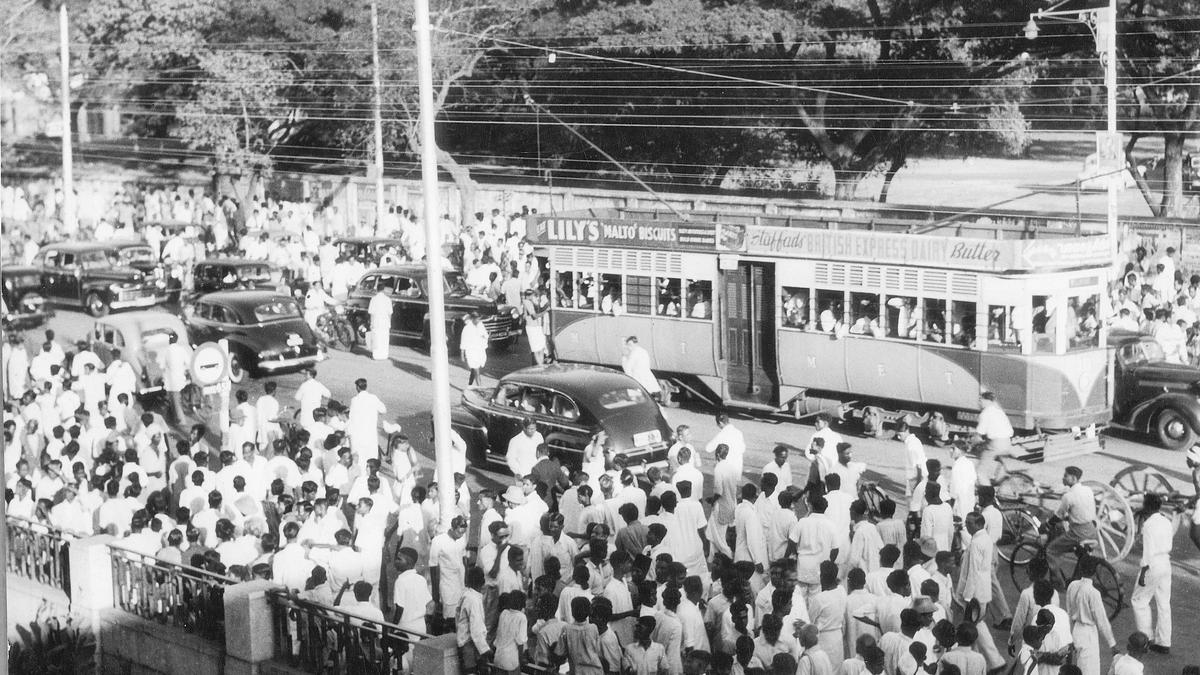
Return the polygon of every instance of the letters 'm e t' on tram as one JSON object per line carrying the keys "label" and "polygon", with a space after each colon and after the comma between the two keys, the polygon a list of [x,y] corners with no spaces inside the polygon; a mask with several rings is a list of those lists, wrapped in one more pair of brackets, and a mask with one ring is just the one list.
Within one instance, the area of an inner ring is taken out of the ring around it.
{"label": "letters 'm e t' on tram", "polygon": [[1104,236],[999,224],[914,225],[909,222],[696,212],[683,221],[671,214],[622,208],[536,217],[529,228],[530,239],[548,256],[554,295],[550,322],[559,359],[620,367],[623,337],[634,335],[652,355],[655,373],[678,388],[726,406],[804,413],[870,406],[920,415],[939,410],[951,423],[971,424],[976,418],[981,390],[993,391],[1017,429],[1068,429],[1110,420],[1109,360],[1098,310],[1110,273]]}

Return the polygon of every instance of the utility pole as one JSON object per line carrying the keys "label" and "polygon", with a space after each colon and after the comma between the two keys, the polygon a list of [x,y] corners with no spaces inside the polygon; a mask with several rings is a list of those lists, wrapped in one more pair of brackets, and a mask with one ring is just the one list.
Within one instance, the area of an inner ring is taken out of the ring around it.
{"label": "utility pole", "polygon": [[70,66],[68,16],[67,6],[64,1],[60,6],[59,18],[60,38],[60,56],[62,139],[62,187],[63,191],[62,216],[64,230],[70,236],[76,235],[77,230],[73,175],[70,92]]}
{"label": "utility pole", "polygon": [[382,109],[382,98],[381,69],[379,47],[379,31],[378,0],[371,0],[372,46],[374,93],[374,144],[376,220],[374,229],[377,236],[382,236],[381,228],[385,211],[384,202],[384,175]]}
{"label": "utility pole", "polygon": [[449,527],[456,503],[450,440],[450,410],[447,337],[445,327],[444,286],[441,235],[439,224],[437,149],[435,138],[431,34],[429,0],[414,0],[419,92],[419,133],[421,148],[423,211],[425,230],[429,304],[430,367],[434,395],[433,420],[435,443],[436,478],[439,488],[440,529],[444,531]]}

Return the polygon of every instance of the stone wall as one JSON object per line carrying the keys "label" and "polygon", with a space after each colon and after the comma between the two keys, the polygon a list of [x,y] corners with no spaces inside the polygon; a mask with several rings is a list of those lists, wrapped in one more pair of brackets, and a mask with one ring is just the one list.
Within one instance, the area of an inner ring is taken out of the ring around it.
{"label": "stone wall", "polygon": [[223,645],[192,635],[172,626],[155,623],[117,609],[99,612],[99,659],[101,675],[222,675],[225,671],[225,650]]}

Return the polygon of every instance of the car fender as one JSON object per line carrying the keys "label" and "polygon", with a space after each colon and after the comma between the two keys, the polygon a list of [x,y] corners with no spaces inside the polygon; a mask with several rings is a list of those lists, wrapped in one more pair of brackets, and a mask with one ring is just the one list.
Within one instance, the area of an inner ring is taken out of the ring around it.
{"label": "car fender", "polygon": [[1129,425],[1142,431],[1150,431],[1158,414],[1163,410],[1169,408],[1176,410],[1181,414],[1196,433],[1200,433],[1200,402],[1194,397],[1182,392],[1166,392],[1138,405],[1130,416],[1130,421]]}
{"label": "car fender", "polygon": [[98,293],[105,302],[112,302],[113,296],[110,286],[112,282],[110,279],[103,282],[95,281],[81,285],[81,298],[85,298],[89,294],[93,292]]}

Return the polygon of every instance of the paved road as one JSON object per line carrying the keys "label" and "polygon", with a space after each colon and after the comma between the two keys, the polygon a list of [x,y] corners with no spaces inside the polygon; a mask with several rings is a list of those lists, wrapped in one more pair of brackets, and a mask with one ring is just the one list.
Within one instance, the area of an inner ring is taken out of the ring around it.
{"label": "paved road", "polygon": [[[428,478],[433,474],[432,445],[429,441],[431,389],[428,354],[408,344],[393,344],[388,362],[374,362],[365,355],[336,352],[318,368],[319,377],[339,400],[349,401],[355,379],[364,376],[389,409],[388,417],[399,420],[425,458],[424,469]],[[1160,674],[1177,673],[1188,663],[1200,663],[1200,605],[1192,599],[1200,596],[1200,556],[1181,528],[1177,536],[1173,598],[1174,620],[1174,652],[1169,656],[1151,656],[1146,673]],[[1149,445],[1128,434],[1109,435],[1102,452],[1072,460],[1084,469],[1085,478],[1106,482],[1131,462],[1145,464],[1162,472],[1179,488],[1188,489],[1182,455]],[[771,459],[771,448],[780,443],[803,448],[812,433],[812,427],[787,420],[737,416],[734,424],[744,431],[748,448],[745,460],[748,478]],[[868,464],[867,476],[895,495],[900,492],[904,456],[902,445],[895,441],[853,437],[855,458]],[[710,410],[698,409],[667,409],[664,414],[672,425],[689,424],[696,439],[707,439],[717,431]],[[92,322],[86,315],[67,310],[61,311],[51,324],[63,341],[82,337]],[[489,383],[501,375],[530,363],[520,344],[507,354],[493,354],[485,373]],[[1037,481],[1057,486],[1067,460],[1027,467]],[[460,360],[451,356],[451,400],[456,403],[468,376]],[[477,487],[503,485],[510,477],[472,467],[471,483]],[[1115,620],[1114,628],[1120,642],[1135,628],[1132,613],[1127,606]],[[278,377],[280,402],[288,402],[302,378],[299,374]],[[1137,550],[1126,561],[1117,565],[1118,571],[1131,585],[1137,562]],[[807,461],[797,456],[792,463],[798,476],[807,475]],[[945,450],[929,448],[929,456],[949,461]],[[258,382],[245,382],[253,398],[260,391]],[[705,474],[711,475],[712,459],[706,456]]]}

